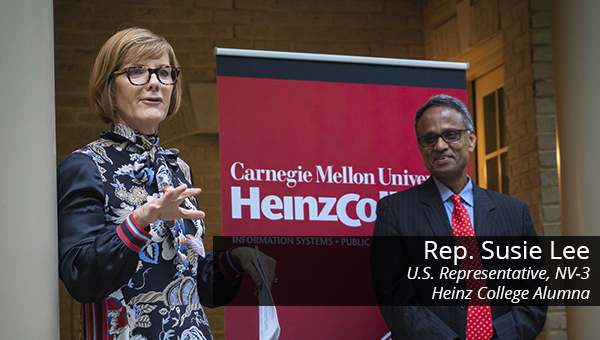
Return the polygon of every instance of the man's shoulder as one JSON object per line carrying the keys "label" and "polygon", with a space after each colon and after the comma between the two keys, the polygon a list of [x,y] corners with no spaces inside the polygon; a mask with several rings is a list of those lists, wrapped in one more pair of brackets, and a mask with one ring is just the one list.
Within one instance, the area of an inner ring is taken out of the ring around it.
{"label": "man's shoulder", "polygon": [[474,188],[474,192],[475,204],[477,204],[478,196],[482,195],[488,198],[497,205],[502,206],[512,207],[519,206],[526,206],[526,203],[520,199],[506,194],[498,192],[491,190],[478,187]]}

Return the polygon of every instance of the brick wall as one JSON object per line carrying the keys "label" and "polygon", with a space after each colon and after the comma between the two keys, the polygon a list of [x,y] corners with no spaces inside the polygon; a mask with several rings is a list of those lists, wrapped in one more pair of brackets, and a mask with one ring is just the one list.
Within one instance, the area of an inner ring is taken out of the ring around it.
{"label": "brick wall", "polygon": [[[541,197],[541,228],[545,236],[561,236],[561,232],[559,191],[558,182],[556,136],[556,127],[553,84],[552,59],[552,52],[550,0],[530,0],[531,22],[532,62],[534,93],[536,111],[540,175]],[[548,339],[555,340],[562,340],[567,338],[566,329],[566,312],[564,306],[550,306],[548,312]]]}
{"label": "brick wall", "polygon": [[441,60],[451,60],[475,47],[500,31],[500,27],[497,0],[424,0],[423,5],[424,21],[425,55],[426,59]]}
{"label": "brick wall", "polygon": [[539,167],[537,144],[537,123],[534,98],[533,97],[533,76],[531,54],[532,54],[531,41],[529,4],[527,0],[502,1],[500,7],[501,25],[504,36],[504,56],[505,71],[506,122],[509,133],[509,188],[510,194],[528,203],[533,221],[539,234],[544,235],[540,227],[540,190]]}
{"label": "brick wall", "polygon": [[[420,59],[424,59],[423,26],[421,2],[407,0],[170,0],[120,1],[112,0],[96,1],[54,0],[57,160],[94,139],[107,128],[93,113],[87,98],[87,83],[90,69],[101,45],[123,24],[132,24],[148,28],[164,36],[171,42],[180,61],[184,77],[184,105],[178,114],[171,120],[162,124],[159,130],[164,147],[179,147],[182,156],[191,166],[195,176],[195,184],[204,189],[199,198],[201,207],[207,214],[208,239],[207,246],[211,247],[210,237],[221,233],[220,203],[219,150],[217,134],[196,134],[192,127],[197,127],[186,83],[214,83],[216,79],[213,47],[222,47]],[[79,307],[61,285],[61,340],[78,339],[79,321]],[[224,323],[222,309],[206,310],[216,339],[224,339]]]}

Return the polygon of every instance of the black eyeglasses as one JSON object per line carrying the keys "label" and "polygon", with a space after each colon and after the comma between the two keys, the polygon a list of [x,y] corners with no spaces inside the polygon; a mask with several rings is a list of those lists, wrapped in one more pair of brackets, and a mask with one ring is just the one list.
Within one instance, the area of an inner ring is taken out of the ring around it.
{"label": "black eyeglasses", "polygon": [[456,142],[460,140],[463,132],[467,132],[471,129],[450,129],[445,131],[441,134],[429,133],[423,136],[417,138],[420,145],[425,148],[434,146],[437,142],[440,137],[447,143],[452,143]]}
{"label": "black eyeglasses", "polygon": [[176,83],[180,71],[179,67],[172,65],[167,66],[163,66],[156,68],[151,68],[144,66],[137,66],[127,67],[121,70],[115,71],[111,74],[115,77],[122,74],[126,74],[130,83],[137,86],[143,86],[149,82],[152,74],[156,74],[159,82],[165,85],[172,85]]}

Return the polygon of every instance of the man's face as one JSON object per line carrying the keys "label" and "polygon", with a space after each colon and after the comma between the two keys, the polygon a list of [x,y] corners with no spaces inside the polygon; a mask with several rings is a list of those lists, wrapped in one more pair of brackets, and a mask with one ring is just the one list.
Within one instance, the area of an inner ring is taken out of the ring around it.
{"label": "man's face", "polygon": [[[476,137],[474,131],[469,132],[462,132],[460,140],[450,143],[446,143],[441,136],[433,147],[423,147],[419,144],[419,149],[425,166],[434,177],[444,184],[465,178],[467,174],[466,168],[469,160],[469,153],[474,150],[476,143]],[[430,133],[437,134],[441,134],[448,130],[456,129],[461,130],[466,128],[460,113],[453,109],[445,107],[438,106],[427,109],[420,118],[417,125],[417,136],[420,137]]]}

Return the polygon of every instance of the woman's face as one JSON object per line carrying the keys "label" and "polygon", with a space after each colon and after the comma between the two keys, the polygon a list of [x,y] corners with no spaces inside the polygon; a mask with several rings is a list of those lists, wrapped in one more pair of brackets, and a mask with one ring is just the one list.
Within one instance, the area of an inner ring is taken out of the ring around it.
{"label": "woman's face", "polygon": [[[140,86],[132,85],[129,80],[126,73],[114,77],[115,95],[115,101],[117,122],[132,128],[144,134],[152,134],[158,130],[158,125],[166,118],[174,85],[165,85],[159,82],[156,74],[151,74],[150,80],[147,84]],[[122,68],[134,66],[144,66],[152,68],[169,65],[169,60],[166,54],[161,57],[156,59],[152,58],[145,58],[123,65]]]}

